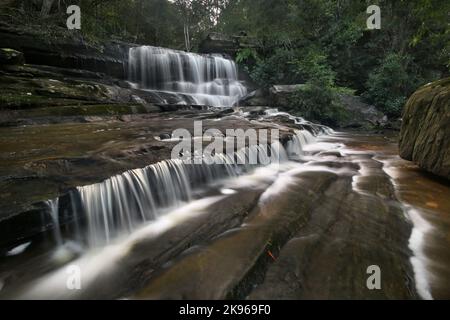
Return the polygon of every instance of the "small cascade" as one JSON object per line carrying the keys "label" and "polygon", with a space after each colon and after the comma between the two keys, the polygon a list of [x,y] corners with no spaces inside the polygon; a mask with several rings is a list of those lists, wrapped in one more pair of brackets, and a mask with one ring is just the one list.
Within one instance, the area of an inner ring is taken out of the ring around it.
{"label": "small cascade", "polygon": [[296,159],[304,155],[304,151],[303,149],[305,145],[315,143],[316,139],[309,131],[305,130],[297,130],[295,135],[293,136],[292,140],[288,141],[286,146],[286,150],[289,157],[292,158]]}
{"label": "small cascade", "polygon": [[230,107],[248,92],[238,80],[238,74],[236,64],[231,60],[216,55],[202,55],[148,46],[142,46],[129,49],[128,76],[130,81],[142,89],[174,93],[186,104],[204,105],[216,107]]}
{"label": "small cascade", "polygon": [[53,230],[54,234],[54,238],[57,245],[60,246],[63,244],[63,240],[60,227],[59,214],[59,199],[54,199],[56,200],[50,200],[46,202],[52,222],[54,226]]}
{"label": "small cascade", "polygon": [[191,200],[194,185],[203,185],[220,178],[229,176],[238,173],[229,167],[212,165],[189,165],[180,160],[168,160],[140,169],[135,169],[113,177],[101,183],[77,188],[81,204],[76,215],[85,217],[87,228],[88,246],[96,247],[110,243],[112,239],[122,234],[128,234],[145,222],[154,220],[159,216],[170,209],[175,208]]}
{"label": "small cascade", "polygon": [[265,118],[271,118],[280,116],[285,117],[293,121],[297,125],[301,127],[306,131],[312,136],[325,135],[329,135],[335,133],[332,129],[324,125],[319,124],[308,121],[301,117],[294,116],[286,112],[281,112],[277,109],[269,109],[265,111]]}
{"label": "small cascade", "polygon": [[71,191],[68,198],[70,203],[63,208],[59,205],[62,201],[56,200],[48,201],[48,205],[55,227],[55,237],[58,245],[64,244],[58,215],[71,216],[74,223],[70,236],[70,240],[78,241],[89,247],[100,247],[108,244],[119,236],[128,234],[140,227],[143,223],[152,221],[169,211],[193,200],[194,191],[225,178],[237,177],[250,172],[257,166],[281,163],[289,160],[288,152],[280,142],[274,142],[269,145],[254,145],[240,150],[231,155],[221,154],[215,154],[209,161],[205,158],[202,164],[193,164],[188,161],[176,160],[168,160],[140,169],[131,170],[119,175],[114,176],[100,183],[79,187]]}

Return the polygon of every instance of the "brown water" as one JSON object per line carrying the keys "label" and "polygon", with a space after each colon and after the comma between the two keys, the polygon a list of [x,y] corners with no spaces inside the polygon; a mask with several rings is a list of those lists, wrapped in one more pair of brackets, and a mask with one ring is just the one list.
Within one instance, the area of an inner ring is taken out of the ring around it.
{"label": "brown water", "polygon": [[[419,270],[416,270],[416,282],[426,281],[422,285],[427,286],[433,299],[450,299],[450,182],[423,171],[416,165],[399,157],[397,136],[391,135],[384,136],[362,135],[350,135],[342,135],[342,142],[349,148],[356,150],[375,152],[375,159],[383,163],[385,172],[392,178],[396,191],[397,196],[405,205],[415,225],[416,234],[413,233],[410,245],[417,255]],[[418,281],[417,277],[425,278]]]}

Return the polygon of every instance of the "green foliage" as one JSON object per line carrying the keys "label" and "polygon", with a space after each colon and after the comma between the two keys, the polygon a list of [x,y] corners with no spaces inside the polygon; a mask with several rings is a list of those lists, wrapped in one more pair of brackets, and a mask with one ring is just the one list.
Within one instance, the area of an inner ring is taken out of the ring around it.
{"label": "green foliage", "polygon": [[330,126],[335,126],[345,119],[349,116],[343,108],[338,98],[336,88],[328,87],[324,87],[312,82],[308,82],[297,91],[292,98],[290,110],[293,113],[313,121],[317,121]]}
{"label": "green foliage", "polygon": [[394,117],[399,117],[403,106],[407,98],[417,87],[422,82],[419,77],[415,74],[412,62],[410,57],[392,53],[386,56],[382,62],[369,77],[367,84],[367,90],[364,95],[368,101],[372,103],[389,116]]}
{"label": "green foliage", "polygon": [[301,55],[295,60],[294,64],[295,68],[294,71],[298,76],[301,80],[305,81],[326,87],[334,87],[335,83],[335,78],[336,74],[328,63],[327,58],[323,53],[318,50],[312,49],[307,52]]}
{"label": "green foliage", "polygon": [[248,63],[251,61],[257,61],[259,60],[258,55],[255,49],[251,48],[243,48],[238,51],[235,59],[238,64],[243,64]]}
{"label": "green foliage", "polygon": [[327,62],[327,57],[322,53],[316,49],[312,49],[295,60],[295,73],[306,82],[291,99],[291,111],[308,119],[319,121],[325,124],[335,126],[347,116],[339,100],[338,94],[344,90],[335,86],[335,73]]}
{"label": "green foliage", "polygon": [[[285,0],[281,1],[269,0],[254,1],[250,0],[231,1],[220,16],[219,28],[228,33],[235,33],[244,30],[249,34],[258,38],[261,47],[258,53],[260,58],[256,65],[247,65],[252,77],[259,85],[267,87],[276,84],[307,84],[297,99],[305,99],[314,106],[313,110],[320,110],[319,105],[327,102],[333,104],[337,100],[332,97],[338,87],[350,87],[391,117],[398,117],[406,98],[420,85],[449,75],[450,59],[450,24],[448,23],[449,1],[439,0],[398,1],[382,0],[376,2],[382,9],[382,30],[366,30],[367,1],[316,0]],[[323,100],[318,96],[322,87]],[[391,55],[392,51],[399,55]]]}
{"label": "green foliage", "polygon": [[263,59],[258,60],[255,67],[250,70],[250,76],[256,83],[262,87],[269,87],[276,84],[294,84],[298,81],[296,72],[292,72],[294,63],[296,56],[295,52],[292,50],[280,49],[276,49],[272,55],[270,55]]}

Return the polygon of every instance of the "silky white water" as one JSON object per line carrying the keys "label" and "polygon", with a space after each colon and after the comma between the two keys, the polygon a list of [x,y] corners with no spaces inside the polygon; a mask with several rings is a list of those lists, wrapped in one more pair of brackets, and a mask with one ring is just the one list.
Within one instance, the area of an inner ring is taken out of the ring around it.
{"label": "silky white water", "polygon": [[242,97],[247,93],[247,89],[238,79],[237,65],[232,61],[221,56],[211,55],[202,55],[167,49],[148,46],[142,46],[129,49],[128,74],[129,80],[137,85],[140,89],[144,89],[167,92],[177,94],[182,103],[187,104],[202,105],[218,107],[231,107]]}

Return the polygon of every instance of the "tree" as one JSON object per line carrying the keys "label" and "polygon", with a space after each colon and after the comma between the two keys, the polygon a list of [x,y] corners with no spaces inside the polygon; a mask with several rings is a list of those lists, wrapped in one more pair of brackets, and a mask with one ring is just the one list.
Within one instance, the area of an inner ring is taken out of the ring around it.
{"label": "tree", "polygon": [[44,17],[48,16],[51,10],[54,3],[54,0],[43,0],[42,2],[41,15]]}

